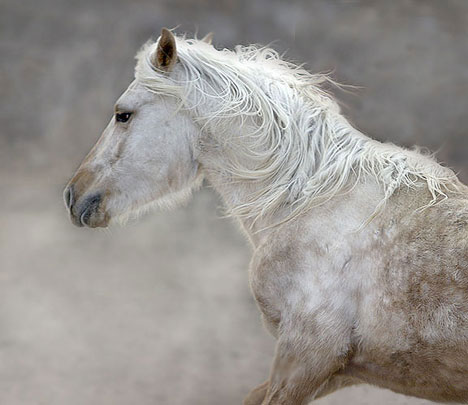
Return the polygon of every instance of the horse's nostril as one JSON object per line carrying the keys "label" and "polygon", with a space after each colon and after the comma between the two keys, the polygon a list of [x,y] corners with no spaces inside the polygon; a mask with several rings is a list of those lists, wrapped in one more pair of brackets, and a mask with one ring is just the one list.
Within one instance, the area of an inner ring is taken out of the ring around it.
{"label": "horse's nostril", "polygon": [[90,226],[90,221],[92,214],[96,212],[100,204],[102,199],[101,194],[94,194],[89,197],[84,201],[82,205],[82,209],[79,217],[79,221],[81,225],[85,225]]}
{"label": "horse's nostril", "polygon": [[71,211],[72,207],[74,203],[74,194],[73,185],[71,185],[67,187],[64,192],[64,199],[66,207]]}

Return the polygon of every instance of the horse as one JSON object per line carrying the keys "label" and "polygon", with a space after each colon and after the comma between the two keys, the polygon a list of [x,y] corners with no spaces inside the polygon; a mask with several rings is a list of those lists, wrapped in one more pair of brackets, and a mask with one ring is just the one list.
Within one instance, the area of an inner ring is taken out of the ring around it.
{"label": "horse", "polygon": [[327,86],[332,80],[326,74],[313,74],[279,56],[272,48],[257,46],[237,46],[232,50],[215,48],[209,39],[187,39],[164,28],[156,41],[146,43],[138,53],[134,80],[116,103],[112,119],[67,186],[63,194],[71,220],[76,226],[104,227],[154,207],[172,205],[187,199],[205,180],[222,196],[227,214],[236,219],[254,249],[249,271],[250,287],[268,331],[276,338],[276,349],[269,378],[247,395],[244,405],[303,405],[345,386],[366,383],[411,396],[444,402],[468,402],[468,189],[449,168],[442,166],[429,154],[374,140],[354,128],[342,114]]}

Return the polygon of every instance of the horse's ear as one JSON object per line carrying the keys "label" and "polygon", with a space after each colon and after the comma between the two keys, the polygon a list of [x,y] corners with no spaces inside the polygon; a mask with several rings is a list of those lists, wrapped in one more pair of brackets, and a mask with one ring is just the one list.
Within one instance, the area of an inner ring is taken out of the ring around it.
{"label": "horse's ear", "polygon": [[169,71],[173,68],[177,60],[176,40],[173,34],[167,29],[163,27],[161,34],[155,54],[154,53],[152,62],[155,67],[162,70]]}
{"label": "horse's ear", "polygon": [[204,36],[201,40],[202,41],[210,45],[212,44],[213,36],[214,36],[213,32],[210,32]]}

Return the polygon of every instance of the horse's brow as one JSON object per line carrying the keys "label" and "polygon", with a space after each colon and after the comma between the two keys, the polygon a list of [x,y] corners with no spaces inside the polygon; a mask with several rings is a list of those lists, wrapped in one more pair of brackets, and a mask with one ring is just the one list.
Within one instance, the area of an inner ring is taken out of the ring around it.
{"label": "horse's brow", "polygon": [[122,111],[126,111],[126,110],[123,104],[119,103],[116,103],[114,106],[114,112]]}

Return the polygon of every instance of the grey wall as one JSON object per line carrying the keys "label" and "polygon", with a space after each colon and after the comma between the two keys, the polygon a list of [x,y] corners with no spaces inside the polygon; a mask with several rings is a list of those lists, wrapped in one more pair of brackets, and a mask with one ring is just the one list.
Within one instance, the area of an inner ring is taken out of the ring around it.
{"label": "grey wall", "polygon": [[[232,223],[219,218],[219,200],[208,190],[203,190],[189,206],[170,213],[151,214],[124,229],[100,232],[73,228],[68,222],[61,200],[61,188],[109,120],[114,101],[132,79],[135,52],[146,39],[157,34],[162,26],[178,27],[177,32],[214,32],[217,47],[230,47],[238,43],[274,43],[274,47],[315,71],[332,70],[339,81],[361,87],[349,93],[337,92],[345,112],[359,129],[378,139],[408,145],[418,144],[438,151],[439,159],[457,170],[468,182],[468,137],[465,117],[468,107],[468,2],[463,0],[333,1],[136,0],[132,1],[0,0],[0,87],[1,91],[0,122],[0,405],[55,404],[239,404],[243,394],[266,378],[274,343],[261,326],[257,310],[249,294],[247,282],[248,247]],[[425,403],[368,387],[345,390],[319,402],[323,404]]]}

